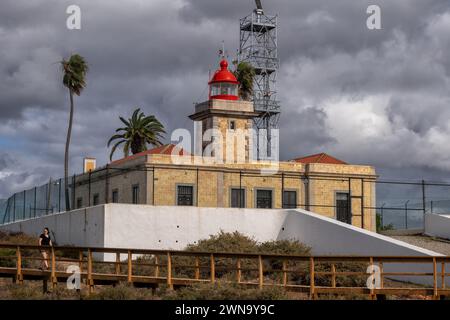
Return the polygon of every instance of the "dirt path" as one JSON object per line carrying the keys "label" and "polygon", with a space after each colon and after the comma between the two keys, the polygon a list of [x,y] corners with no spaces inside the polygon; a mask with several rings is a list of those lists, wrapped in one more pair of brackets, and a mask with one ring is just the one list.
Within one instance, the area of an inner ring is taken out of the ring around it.
{"label": "dirt path", "polygon": [[437,252],[446,255],[450,255],[450,241],[446,240],[438,239],[422,235],[417,236],[390,236],[393,238],[419,247]]}

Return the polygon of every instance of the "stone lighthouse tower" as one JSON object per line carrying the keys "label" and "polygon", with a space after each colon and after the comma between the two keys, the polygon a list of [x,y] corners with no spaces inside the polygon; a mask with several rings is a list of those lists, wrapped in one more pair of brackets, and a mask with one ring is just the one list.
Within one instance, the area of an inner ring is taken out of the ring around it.
{"label": "stone lighthouse tower", "polygon": [[203,156],[213,156],[218,162],[229,163],[240,163],[247,162],[253,158],[252,154],[253,150],[252,144],[253,138],[253,118],[258,117],[259,113],[255,112],[253,102],[241,100],[239,98],[239,84],[233,73],[229,71],[227,62],[224,58],[220,63],[220,69],[217,70],[209,82],[209,98],[207,102],[200,103],[195,106],[195,113],[188,117],[195,121],[197,154],[200,150]]}

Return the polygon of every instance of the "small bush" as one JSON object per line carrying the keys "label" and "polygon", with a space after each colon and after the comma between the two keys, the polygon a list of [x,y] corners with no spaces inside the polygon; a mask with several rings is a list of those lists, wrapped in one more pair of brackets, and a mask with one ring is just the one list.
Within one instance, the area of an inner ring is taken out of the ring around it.
{"label": "small bush", "polygon": [[152,297],[150,289],[139,289],[127,284],[120,284],[114,287],[110,286],[106,286],[102,288],[97,288],[95,292],[89,296],[84,297],[90,300],[147,300],[152,299]]}
{"label": "small bush", "polygon": [[221,231],[216,235],[211,235],[209,239],[205,239],[199,240],[197,244],[189,244],[186,248],[187,251],[216,252],[248,253],[253,253],[258,252],[258,242],[255,240],[236,231],[232,233],[226,233]]}
{"label": "small bush", "polygon": [[250,289],[244,285],[219,283],[213,284],[206,283],[208,284],[198,284],[180,289],[175,291],[169,291],[161,298],[168,300],[283,300],[289,298],[283,288],[276,287],[269,287],[261,289]]}
{"label": "small bush", "polygon": [[[228,233],[222,231],[215,235],[211,235],[210,238],[201,240],[194,244],[190,244],[186,247],[186,251],[196,252],[227,253],[225,252],[238,253],[271,254],[310,255],[310,248],[295,240],[281,240],[259,243],[255,240],[238,232]],[[188,256],[173,256],[172,260],[173,272],[173,277],[184,278],[193,278],[195,274],[195,258]],[[235,271],[228,271],[225,269],[234,269],[237,263],[237,259],[231,258],[215,258],[216,276],[218,278],[224,277],[229,278],[237,276]],[[256,259],[241,259],[241,268],[246,269],[252,269],[251,271],[247,270],[242,271],[242,278],[254,278],[258,276]],[[210,257],[199,257],[200,272],[200,278],[206,279],[211,277],[209,268],[210,262]],[[153,275],[155,268],[147,266],[139,266],[137,263],[132,272],[137,275]],[[281,270],[282,266],[282,260],[276,259],[266,260],[264,262],[264,270],[272,269]],[[158,257],[158,263],[164,266],[160,268],[160,275],[165,276],[167,271],[165,266],[167,263],[167,257],[162,255]],[[138,263],[149,263],[151,264],[156,262],[155,256],[145,256],[138,259]],[[298,268],[307,267],[307,264],[298,262],[294,265]],[[280,278],[280,274],[278,271],[278,275],[272,274],[265,275],[272,278]]]}
{"label": "small bush", "polygon": [[39,290],[37,287],[35,287],[25,284],[21,285],[13,284],[14,285],[9,285],[6,287],[7,293],[8,298],[14,300],[41,300],[44,298],[44,294],[42,293],[42,289]]}
{"label": "small bush", "polygon": [[393,224],[392,223],[387,225],[382,225],[382,217],[380,214],[376,214],[376,232],[379,233],[383,231],[395,230],[395,228]]}

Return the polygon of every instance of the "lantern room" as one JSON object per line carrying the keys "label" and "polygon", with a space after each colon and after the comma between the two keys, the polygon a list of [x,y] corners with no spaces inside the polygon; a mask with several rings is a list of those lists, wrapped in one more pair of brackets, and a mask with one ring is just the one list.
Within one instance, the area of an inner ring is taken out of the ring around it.
{"label": "lantern room", "polygon": [[228,63],[225,59],[220,62],[220,69],[216,71],[214,75],[209,83],[210,88],[209,95],[209,99],[234,100],[239,100],[238,91],[238,87],[239,83],[236,78],[234,74],[228,70]]}

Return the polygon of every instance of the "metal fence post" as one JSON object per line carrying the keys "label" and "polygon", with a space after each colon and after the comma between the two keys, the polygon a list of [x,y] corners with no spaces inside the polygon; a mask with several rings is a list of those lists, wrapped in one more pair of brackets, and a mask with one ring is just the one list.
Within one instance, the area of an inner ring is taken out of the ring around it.
{"label": "metal fence post", "polygon": [[199,207],[199,169],[197,166],[196,173],[196,206]]}
{"label": "metal fence post", "polygon": [[89,183],[88,188],[88,207],[92,206],[91,205],[91,176],[92,172],[93,171],[89,170],[88,177],[88,185]]}
{"label": "metal fence post", "polygon": [[[75,209],[76,193],[76,176],[74,173],[72,181],[73,188],[72,186],[72,208]],[[69,211],[70,209],[70,203],[69,205]]]}
{"label": "metal fence post", "polygon": [[365,194],[364,187],[364,178],[361,178],[361,211],[361,225],[364,230],[364,213],[365,215],[364,208],[364,192]]}
{"label": "metal fence post", "polygon": [[24,190],[23,193],[23,219],[27,218],[26,217],[26,190]]}
{"label": "metal fence post", "polygon": [[285,183],[285,179],[284,172],[282,172],[281,177],[281,207],[283,208],[285,207],[284,200]]}
{"label": "metal fence post", "polygon": [[422,197],[423,213],[423,224],[425,228],[425,222],[426,206],[426,201],[425,186],[425,182],[426,181],[422,180]]}
{"label": "metal fence post", "polygon": [[13,197],[13,222],[15,222],[16,218],[16,194],[14,194]]}
{"label": "metal fence post", "polygon": [[62,184],[62,180],[60,177],[59,182],[59,186],[58,201],[58,212],[61,212],[61,192]]}
{"label": "metal fence post", "polygon": [[37,197],[37,188],[35,185],[34,192],[34,217],[36,217],[36,213]]}
{"label": "metal fence post", "polygon": [[408,205],[409,201],[410,200],[406,201],[405,206],[405,229],[408,229]]}
{"label": "metal fence post", "polygon": [[105,184],[105,197],[104,201],[106,205],[107,204],[109,203],[109,165],[110,164],[106,165],[106,169]]}

